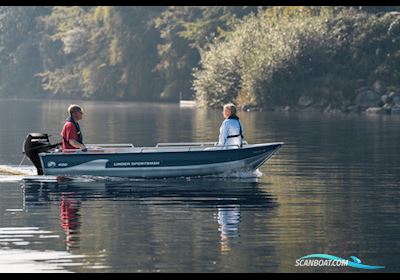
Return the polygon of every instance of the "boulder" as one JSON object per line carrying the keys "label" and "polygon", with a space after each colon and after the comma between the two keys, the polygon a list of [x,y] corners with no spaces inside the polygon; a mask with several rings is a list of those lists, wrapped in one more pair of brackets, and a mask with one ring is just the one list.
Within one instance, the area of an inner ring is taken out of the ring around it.
{"label": "boulder", "polygon": [[366,108],[372,107],[376,107],[380,105],[381,101],[381,97],[375,92],[371,90],[365,89],[367,90],[363,90],[358,93],[354,101],[356,105]]}
{"label": "boulder", "polygon": [[244,111],[248,112],[252,111],[256,111],[257,109],[258,108],[254,105],[250,104],[244,104],[241,106],[241,110]]}
{"label": "boulder", "polygon": [[306,95],[303,94],[299,99],[298,102],[298,106],[301,108],[306,108],[313,104],[314,102],[314,101],[313,97]]}
{"label": "boulder", "polygon": [[367,109],[366,112],[368,114],[381,114],[385,113],[385,112],[384,108],[380,107],[371,107]]}
{"label": "boulder", "polygon": [[390,114],[391,112],[391,110],[393,106],[390,104],[386,104],[382,107],[385,113]]}
{"label": "boulder", "polygon": [[283,111],[283,107],[281,106],[273,106],[273,111],[276,112],[282,112]]}
{"label": "boulder", "polygon": [[351,105],[347,107],[347,112],[352,113],[360,113],[361,109],[360,106],[356,105]]}
{"label": "boulder", "polygon": [[384,104],[383,108],[385,109],[389,109],[389,110],[394,106],[390,103],[385,103],[387,104]]}
{"label": "boulder", "polygon": [[318,107],[310,106],[309,107],[302,109],[301,108],[301,112],[314,113],[318,112],[319,113],[323,112],[322,111],[322,109]]}
{"label": "boulder", "polygon": [[326,109],[325,107],[324,113],[329,114],[337,114],[344,113],[345,111],[330,104]]}
{"label": "boulder", "polygon": [[387,104],[392,102],[392,98],[390,97],[386,94],[385,94],[381,96],[381,100],[383,104]]}
{"label": "boulder", "polygon": [[382,81],[378,80],[376,80],[373,85],[372,87],[374,91],[380,94],[383,94],[385,91],[385,87]]}
{"label": "boulder", "polygon": [[291,112],[292,110],[290,106],[286,106],[282,109],[286,112]]}
{"label": "boulder", "polygon": [[396,96],[393,98],[393,102],[395,105],[399,105],[400,107],[400,96]]}
{"label": "boulder", "polygon": [[342,104],[339,109],[341,109],[339,110],[343,113],[347,113],[350,111],[348,109],[349,105]]}
{"label": "boulder", "polygon": [[400,94],[398,92],[392,91],[388,94],[389,98],[391,98],[392,99],[396,97],[396,96],[400,96]]}
{"label": "boulder", "polygon": [[326,113],[330,113],[330,111],[332,108],[331,104],[329,104],[324,110],[323,112]]}
{"label": "boulder", "polygon": [[400,106],[398,105],[394,105],[396,106],[392,107],[391,112],[392,114],[396,114],[400,115]]}

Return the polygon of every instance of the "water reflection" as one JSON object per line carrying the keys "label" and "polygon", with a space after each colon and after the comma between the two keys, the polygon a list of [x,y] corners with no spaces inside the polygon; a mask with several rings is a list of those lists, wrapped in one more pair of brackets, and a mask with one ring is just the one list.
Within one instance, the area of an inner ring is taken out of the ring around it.
{"label": "water reflection", "polygon": [[71,252],[75,249],[80,249],[80,224],[81,226],[80,218],[81,214],[80,213],[81,204],[81,200],[76,192],[68,193],[62,192],[61,195],[60,209],[61,211],[60,218],[61,216],[61,227],[63,228],[66,238],[66,242],[67,252]]}
{"label": "water reflection", "polygon": [[[182,214],[187,207],[206,210],[201,212],[211,214],[209,219],[215,222],[214,235],[219,237],[217,250],[222,254],[228,254],[240,238],[240,227],[243,217],[243,211],[274,208],[277,204],[274,198],[264,190],[266,183],[259,183],[257,179],[189,179],[147,180],[132,180],[101,178],[70,178],[54,177],[54,179],[45,181],[29,180],[23,180],[22,185],[24,192],[24,210],[28,212],[38,211],[38,207],[50,207],[50,205],[59,205],[60,224],[65,234],[66,251],[70,252],[85,253],[82,240],[88,233],[80,229],[87,223],[103,224],[101,228],[93,228],[91,234],[94,238],[105,239],[109,236],[115,235],[119,236],[121,244],[128,242],[140,244],[142,236],[156,235],[157,241],[162,244],[164,237],[163,229],[171,217],[166,214],[174,208],[182,209]],[[184,221],[183,227],[198,227],[189,217],[185,219],[181,214],[177,216]],[[131,224],[135,217],[130,217],[128,213],[135,215],[142,212],[146,213],[143,220],[135,219],[135,224]],[[120,228],[112,228],[108,223],[114,223],[131,231],[125,235]],[[197,234],[194,230],[192,238],[187,232],[187,238],[197,244]],[[96,216],[98,205],[109,214]],[[107,208],[108,203],[119,208],[118,212]],[[159,250],[166,250],[163,248],[152,248],[153,253]],[[182,234],[177,224],[177,230]]]}
{"label": "water reflection", "polygon": [[218,218],[220,237],[221,251],[224,255],[231,250],[232,243],[233,245],[236,239],[239,235],[239,225],[241,221],[241,214],[239,205],[232,205],[229,207],[218,207]]}

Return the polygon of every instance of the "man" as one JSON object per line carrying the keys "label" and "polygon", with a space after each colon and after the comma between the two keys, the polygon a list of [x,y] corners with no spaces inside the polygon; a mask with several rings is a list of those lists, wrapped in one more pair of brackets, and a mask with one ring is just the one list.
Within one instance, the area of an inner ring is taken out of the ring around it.
{"label": "man", "polygon": [[74,104],[69,106],[68,110],[69,116],[63,128],[61,133],[62,139],[62,150],[69,149],[80,149],[83,151],[87,151],[86,147],[83,143],[83,139],[79,124],[78,122],[82,119],[83,113],[82,108],[78,105]]}

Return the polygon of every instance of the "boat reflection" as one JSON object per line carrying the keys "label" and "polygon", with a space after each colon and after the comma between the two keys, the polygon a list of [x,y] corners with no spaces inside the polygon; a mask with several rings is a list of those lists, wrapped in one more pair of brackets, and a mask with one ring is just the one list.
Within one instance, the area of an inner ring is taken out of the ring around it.
{"label": "boat reflection", "polygon": [[55,177],[51,180],[22,180],[22,186],[24,190],[24,211],[33,211],[35,207],[49,207],[57,203],[60,208],[60,221],[61,227],[64,231],[67,251],[71,252],[80,249],[80,229],[86,218],[80,214],[82,206],[91,201],[127,201],[138,204],[161,206],[167,208],[176,205],[182,205],[189,207],[213,209],[214,217],[218,224],[217,231],[220,237],[220,250],[222,254],[228,253],[240,235],[239,228],[242,218],[242,212],[247,209],[262,208],[266,209],[276,207],[277,203],[273,197],[263,190],[266,184],[260,182],[256,179],[173,179],[163,180],[129,180],[91,177],[92,178],[76,178]]}

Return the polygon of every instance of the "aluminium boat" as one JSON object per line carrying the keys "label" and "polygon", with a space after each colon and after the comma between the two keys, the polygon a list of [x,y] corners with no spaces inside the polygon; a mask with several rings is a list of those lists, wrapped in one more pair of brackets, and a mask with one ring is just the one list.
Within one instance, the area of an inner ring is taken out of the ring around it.
{"label": "aluminium boat", "polygon": [[59,149],[60,144],[50,145],[48,134],[38,133],[29,133],[24,143],[23,151],[33,163],[37,169],[39,175],[76,176],[80,175],[122,177],[150,178],[186,177],[229,174],[244,171],[254,171],[269,159],[285,143],[279,142],[275,143],[253,144],[244,143],[243,147],[233,146],[217,146],[215,142],[187,143],[160,143],[153,147],[136,147],[131,144],[86,144],[87,152],[78,149],[70,150],[63,150]]}

